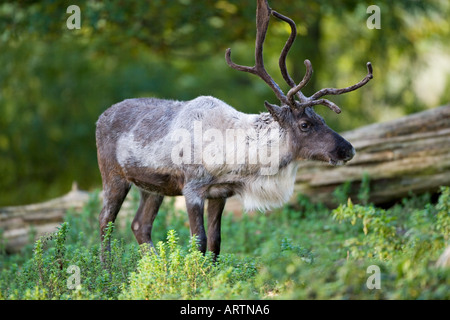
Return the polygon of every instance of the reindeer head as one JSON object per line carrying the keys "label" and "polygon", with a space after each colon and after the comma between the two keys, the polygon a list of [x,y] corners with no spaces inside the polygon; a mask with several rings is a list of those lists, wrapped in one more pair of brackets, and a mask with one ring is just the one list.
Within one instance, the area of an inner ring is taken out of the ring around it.
{"label": "reindeer head", "polygon": [[[296,159],[308,159],[328,162],[333,165],[342,164],[352,159],[355,154],[353,146],[341,136],[328,127],[323,119],[313,111],[313,107],[317,105],[324,105],[339,114],[341,110],[335,103],[321,97],[328,95],[340,95],[360,88],[373,78],[371,62],[367,62],[368,73],[363,80],[352,86],[340,89],[332,88],[323,88],[308,98],[300,91],[309,81],[313,72],[310,60],[305,60],[306,72],[302,80],[297,85],[287,72],[286,63],[286,57],[296,37],[296,26],[293,20],[271,9],[268,4],[267,0],[257,0],[256,24],[257,30],[255,46],[255,66],[251,67],[235,64],[231,59],[231,49],[227,49],[225,57],[228,65],[234,69],[257,75],[267,83],[280,101],[281,105],[276,105],[265,102],[266,108],[273,117],[289,135],[293,154]],[[283,78],[291,88],[286,95],[268,73],[265,69],[263,59],[263,46],[271,14],[291,26],[291,34],[280,55],[279,65]]]}

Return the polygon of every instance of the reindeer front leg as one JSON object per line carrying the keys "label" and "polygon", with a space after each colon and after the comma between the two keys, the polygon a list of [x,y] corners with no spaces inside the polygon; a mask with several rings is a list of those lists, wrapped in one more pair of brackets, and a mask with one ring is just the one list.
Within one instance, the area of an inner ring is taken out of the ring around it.
{"label": "reindeer front leg", "polygon": [[202,253],[206,253],[206,248],[207,240],[204,225],[204,197],[198,192],[192,192],[190,189],[189,192],[184,192],[186,202],[186,206],[189,219],[190,228],[191,236],[196,235],[199,242],[199,249]]}
{"label": "reindeer front leg", "polygon": [[221,238],[221,222],[222,214],[226,202],[226,198],[221,198],[217,199],[208,199],[208,206],[207,210],[208,214],[208,250],[214,253],[214,259],[216,259],[220,252]]}

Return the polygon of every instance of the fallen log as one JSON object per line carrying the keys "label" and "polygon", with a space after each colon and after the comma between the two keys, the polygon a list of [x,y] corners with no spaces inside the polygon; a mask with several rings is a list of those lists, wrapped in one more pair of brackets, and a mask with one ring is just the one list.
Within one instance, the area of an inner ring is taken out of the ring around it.
{"label": "fallen log", "polygon": [[[69,210],[76,214],[81,212],[84,206],[88,203],[89,199],[93,194],[78,189],[75,181],[72,186],[72,190],[63,196],[41,203],[18,206],[0,207],[0,254],[3,250],[7,253],[18,253],[26,245],[31,243],[41,236],[47,234],[54,232],[60,226]],[[122,217],[130,214],[134,214],[135,210],[131,195],[129,195],[122,206],[121,213]],[[103,199],[102,191],[98,196],[100,201]],[[126,219],[122,219],[122,223],[126,223]]]}
{"label": "fallen log", "polygon": [[[8,253],[14,253],[18,252],[27,244],[44,234],[52,232],[61,224],[66,213],[70,209],[77,211],[81,210],[88,200],[89,196],[88,192],[78,190],[75,182],[70,192],[64,196],[41,203],[21,206],[0,207],[0,222],[1,238],[3,249]],[[29,239],[32,235],[33,239]]]}
{"label": "fallen log", "polygon": [[446,268],[450,268],[450,246],[448,246],[439,258],[437,262],[436,261],[436,266],[439,267]]}
{"label": "fallen log", "polygon": [[301,164],[297,174],[295,192],[308,196],[314,202],[321,202],[333,208],[338,204],[332,196],[334,189],[348,181],[352,182],[349,195],[355,203],[365,174],[370,178],[370,192],[368,201],[377,205],[392,203],[410,194],[421,194],[427,192],[433,193],[438,191],[440,186],[450,185],[450,105],[447,105],[411,115],[395,120],[383,123],[378,123],[343,133],[344,137],[354,145],[357,153],[353,160],[344,166],[334,167],[321,163],[308,161]]}

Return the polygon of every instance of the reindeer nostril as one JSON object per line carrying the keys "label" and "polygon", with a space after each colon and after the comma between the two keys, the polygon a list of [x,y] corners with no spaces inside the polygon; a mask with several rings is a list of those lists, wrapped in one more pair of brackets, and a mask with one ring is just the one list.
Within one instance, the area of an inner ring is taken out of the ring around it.
{"label": "reindeer nostril", "polygon": [[356,152],[354,148],[355,147],[352,147],[349,154],[349,160],[353,158],[356,154]]}
{"label": "reindeer nostril", "polygon": [[346,162],[351,160],[355,156],[356,152],[354,148],[352,146],[351,149],[348,149],[343,160],[344,161]]}
{"label": "reindeer nostril", "polygon": [[345,146],[340,147],[342,148],[337,149],[333,152],[330,154],[334,154],[335,158],[338,160],[346,162],[349,161],[355,156],[356,152],[352,145],[347,145]]}

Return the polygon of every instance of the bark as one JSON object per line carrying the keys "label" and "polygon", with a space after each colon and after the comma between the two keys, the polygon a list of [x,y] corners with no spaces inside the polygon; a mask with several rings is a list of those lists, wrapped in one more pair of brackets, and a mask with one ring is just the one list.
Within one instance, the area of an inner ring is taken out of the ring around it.
{"label": "bark", "polygon": [[88,192],[79,191],[74,183],[72,190],[64,196],[43,203],[20,206],[13,206],[0,208],[0,229],[2,234],[0,236],[0,248],[5,250],[8,253],[16,253],[32,240],[44,234],[53,232],[62,222],[67,210],[72,209],[79,212],[88,200],[89,196]]}
{"label": "bark", "polygon": [[442,254],[436,263],[436,265],[437,267],[450,268],[450,246],[448,246]]}

